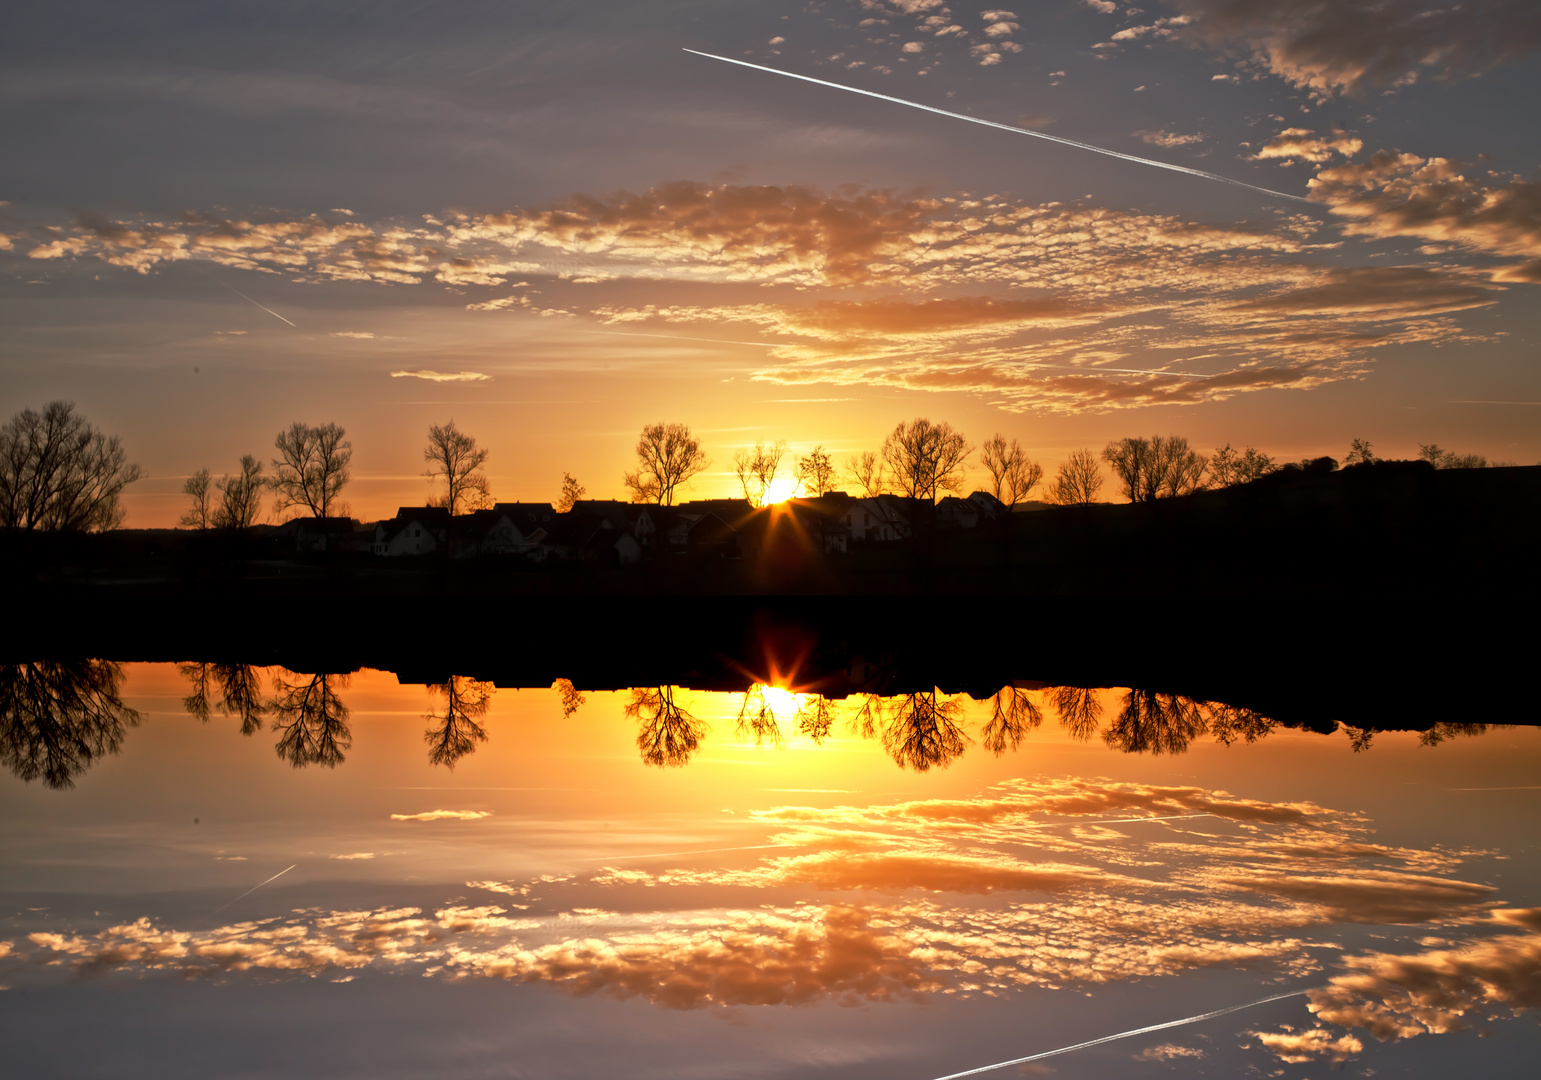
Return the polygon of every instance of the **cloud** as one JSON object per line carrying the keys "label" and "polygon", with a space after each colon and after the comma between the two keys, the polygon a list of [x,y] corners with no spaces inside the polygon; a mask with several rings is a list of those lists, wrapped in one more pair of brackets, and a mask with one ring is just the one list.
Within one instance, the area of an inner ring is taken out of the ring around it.
{"label": "cloud", "polygon": [[1430,315],[1491,305],[1496,302],[1493,286],[1469,276],[1413,267],[1364,267],[1329,272],[1326,283],[1282,292],[1229,306],[1233,310],[1259,314],[1318,315],[1344,314],[1375,318],[1401,318],[1411,314]]}
{"label": "cloud", "polygon": [[1334,156],[1352,157],[1364,147],[1361,139],[1339,131],[1334,131],[1326,135],[1317,135],[1308,128],[1287,128],[1266,143],[1252,156],[1252,160],[1283,159],[1299,159],[1315,163],[1325,162]]}
{"label": "cloud", "polygon": [[1117,10],[1117,4],[1112,0],[1079,0],[1086,7],[1103,14],[1114,14]]}
{"label": "cloud", "polygon": [[1197,144],[1204,141],[1204,136],[1200,134],[1182,134],[1159,130],[1153,131],[1144,130],[1133,133],[1148,144],[1167,148]]}
{"label": "cloud", "polygon": [[1448,1032],[1463,1028],[1470,1013],[1486,1015],[1499,1008],[1522,1010],[1541,1008],[1541,933],[1501,935],[1455,947],[1403,955],[1379,952],[1344,959],[1350,973],[1333,977],[1327,987],[1309,992],[1309,1007],[1320,1019],[1340,1026],[1363,1028],[1379,1039],[1408,1038],[1427,1032]]}
{"label": "cloud", "polygon": [[462,382],[489,381],[492,377],[482,373],[470,372],[446,373],[423,369],[417,370],[397,370],[390,373],[392,378],[408,377],[422,379],[437,382]]}
{"label": "cloud", "polygon": [[394,814],[390,815],[391,820],[400,821],[472,820],[484,818],[491,815],[491,811],[474,811],[435,810],[411,814]]}
{"label": "cloud", "polygon": [[1363,164],[1345,164],[1321,170],[1308,184],[1310,197],[1329,206],[1335,214],[1347,219],[1346,233],[1376,238],[1411,237],[1450,243],[1481,252],[1534,259],[1541,246],[1541,183],[1489,174],[1488,183],[1465,176],[1463,162],[1441,158],[1421,158],[1411,154],[1381,150]]}
{"label": "cloud", "polygon": [[342,338],[365,340],[374,339],[376,335],[371,332],[343,331],[332,332],[327,336]]}
{"label": "cloud", "polygon": [[376,857],[375,853],[369,852],[355,852],[357,853],[337,854],[331,855],[330,858],[338,860],[370,860]]}
{"label": "cloud", "polygon": [[1297,1064],[1326,1059],[1339,1063],[1363,1051],[1363,1044],[1356,1038],[1347,1034],[1336,1037],[1325,1028],[1317,1027],[1309,1030],[1297,1033],[1290,1029],[1279,1032],[1252,1031],[1247,1033],[1257,1038],[1262,1045],[1285,1063]]}
{"label": "cloud", "polygon": [[1140,1053],[1134,1056],[1134,1060],[1165,1062],[1188,1058],[1198,1059],[1205,1056],[1205,1052],[1201,1049],[1183,1046],[1178,1044],[1168,1043],[1147,1048]]}
{"label": "cloud", "polygon": [[1490,901],[1495,889],[1487,885],[1425,875],[1365,869],[1350,873],[1313,874],[1258,867],[1204,871],[1190,880],[1207,888],[1277,895],[1323,906],[1332,921],[1372,924],[1417,923],[1472,914]]}
{"label": "cloud", "polygon": [[1246,0],[1170,0],[1192,20],[1177,33],[1182,40],[1206,44],[1225,52],[1240,52],[1258,66],[1319,97],[1412,83],[1426,72],[1446,81],[1474,77],[1501,65],[1518,61],[1541,46],[1541,14],[1530,0],[1489,0],[1477,7],[1424,0],[1387,4],[1380,0],[1273,0],[1267,4]]}

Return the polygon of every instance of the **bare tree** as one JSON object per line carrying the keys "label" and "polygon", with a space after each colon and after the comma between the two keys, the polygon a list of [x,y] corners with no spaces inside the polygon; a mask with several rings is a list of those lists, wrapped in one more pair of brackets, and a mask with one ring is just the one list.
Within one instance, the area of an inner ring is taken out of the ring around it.
{"label": "bare tree", "polygon": [[1435,444],[1419,444],[1419,459],[1429,461],[1436,469],[1469,468],[1488,468],[1490,464],[1486,457],[1477,453],[1461,454],[1440,448]]}
{"label": "bare tree", "polygon": [[882,455],[900,492],[910,498],[935,503],[940,491],[960,491],[965,477],[965,460],[973,448],[962,435],[945,422],[935,423],[925,418],[916,418],[907,424],[900,422],[883,443]]}
{"label": "bare tree", "polygon": [[453,675],[447,683],[429,686],[430,692],[445,695],[444,713],[430,712],[426,718],[435,724],[424,732],[425,741],[430,747],[429,760],[432,765],[443,765],[452,770],[458,761],[475,750],[478,743],[487,739],[486,729],[480,722],[487,712],[496,689],[494,683]]}
{"label": "bare tree", "polygon": [[478,446],[475,438],[459,431],[452,419],[446,424],[431,426],[423,457],[430,467],[425,474],[431,482],[442,477],[446,485],[444,496],[430,499],[429,505],[446,507],[452,516],[491,507],[493,503],[490,483],[483,469],[490,452]]}
{"label": "bare tree", "polygon": [[336,693],[338,687],[346,687],[349,680],[347,675],[320,674],[309,676],[287,673],[274,677],[275,697],[270,707],[273,717],[273,730],[280,735],[275,747],[278,756],[297,768],[315,763],[332,769],[344,760],[344,752],[351,748],[351,733],[347,723],[350,711]]}
{"label": "bare tree", "polygon": [[128,464],[119,438],[106,436],[74,411],[73,402],[55,401],[44,406],[42,413],[25,408],[0,429],[0,526],[29,531],[86,531],[116,528],[125,517],[120,497],[125,487],[143,477],[137,465]]}
{"label": "bare tree", "polygon": [[820,496],[834,489],[837,476],[837,472],[833,459],[820,444],[815,446],[807,455],[797,458],[795,475],[799,485],[805,493],[814,497]]}
{"label": "bare tree", "polygon": [[992,478],[992,495],[1009,509],[1024,501],[1043,477],[1043,470],[1040,464],[1028,458],[1015,438],[1008,444],[1003,434],[997,433],[982,446],[982,462]]}
{"label": "bare tree", "polygon": [[847,463],[847,475],[862,491],[867,498],[875,497],[885,492],[887,479],[884,462],[878,453],[867,451],[850,457]]}
{"label": "bare tree", "polygon": [[624,715],[639,722],[637,744],[644,763],[656,766],[684,766],[697,749],[707,729],[703,723],[675,702],[675,687],[661,686],[656,688],[632,688],[632,701],[624,708]]}
{"label": "bare tree", "polygon": [[555,508],[560,513],[569,513],[577,501],[581,500],[586,493],[586,488],[577,481],[571,474],[564,472],[560,495]]}
{"label": "bare tree", "polygon": [[137,725],[142,715],[123,703],[121,693],[125,677],[119,664],[103,660],[38,661],[0,665],[0,761],[25,783],[39,778],[50,789],[66,789],[98,759],[118,753],[127,728]]}
{"label": "bare tree", "polygon": [[765,506],[769,492],[786,452],[786,442],[781,440],[768,444],[758,440],[752,449],[742,448],[734,455],[734,467],[745,497],[755,508]]}
{"label": "bare tree", "polygon": [[1094,502],[1102,487],[1103,478],[1096,454],[1091,449],[1080,449],[1072,452],[1068,459],[1060,465],[1055,480],[1049,487],[1047,492],[1051,501],[1062,506],[1084,506]]}
{"label": "bare tree", "polygon": [[1103,452],[1103,459],[1109,463],[1120,482],[1124,494],[1131,502],[1148,503],[1161,498],[1189,494],[1202,487],[1208,459],[1190,449],[1185,438],[1174,436],[1155,436],[1148,440],[1143,438],[1127,438],[1109,443]]}
{"label": "bare tree", "polygon": [[333,423],[313,427],[297,421],[276,437],[275,444],[280,456],[273,459],[274,475],[270,483],[276,493],[275,510],[280,512],[292,506],[305,507],[315,518],[331,517],[340,493],[349,480],[352,448],[343,428]]}
{"label": "bare tree", "polygon": [[662,506],[672,506],[678,489],[711,464],[687,426],[681,423],[658,424],[644,426],[635,449],[638,459],[638,469],[623,476],[623,483],[632,491],[632,502],[652,502]]}
{"label": "bare tree", "polygon": [[1209,472],[1215,487],[1224,487],[1253,481],[1276,470],[1273,459],[1250,446],[1243,451],[1236,451],[1229,443],[1215,451],[1208,461]]}
{"label": "bare tree", "polygon": [[205,532],[214,524],[215,510],[213,503],[213,487],[212,474],[208,468],[204,468],[188,477],[183,486],[183,493],[190,498],[190,507],[179,520],[179,525]]}
{"label": "bare tree", "polygon": [[997,756],[1018,748],[1027,731],[1035,729],[1042,724],[1043,718],[1041,711],[1024,690],[1008,683],[992,697],[992,716],[981,732],[983,744]]}
{"label": "bare tree", "polygon": [[262,462],[252,455],[243,455],[240,462],[240,472],[234,476],[227,475],[216,484],[221,496],[220,504],[215,513],[214,522],[218,527],[235,531],[243,531],[255,524],[261,512],[261,492],[265,485]]}
{"label": "bare tree", "polygon": [[1345,466],[1361,464],[1372,464],[1380,459],[1373,453],[1372,444],[1366,440],[1356,438],[1351,441],[1351,448],[1344,462]]}

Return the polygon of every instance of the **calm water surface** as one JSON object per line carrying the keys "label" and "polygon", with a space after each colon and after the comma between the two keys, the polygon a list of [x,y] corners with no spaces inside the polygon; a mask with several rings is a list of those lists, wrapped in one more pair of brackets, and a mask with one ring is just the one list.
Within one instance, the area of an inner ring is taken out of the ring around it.
{"label": "calm water surface", "polygon": [[372,670],[325,678],[272,669],[98,663],[6,673],[0,1024],[15,1075],[34,1077],[942,1077],[1291,993],[1235,1011],[1003,1067],[984,1076],[1528,1076],[1541,1046],[1535,1011],[1541,1004],[1541,729],[1463,727],[1459,699],[1431,685],[1429,709],[1451,722],[1431,733],[1293,731],[1241,710],[1127,690],[1010,686],[991,699],[936,694],[828,699],[760,685],[745,695],[663,687],[614,691],[500,688],[463,678],[432,688]]}

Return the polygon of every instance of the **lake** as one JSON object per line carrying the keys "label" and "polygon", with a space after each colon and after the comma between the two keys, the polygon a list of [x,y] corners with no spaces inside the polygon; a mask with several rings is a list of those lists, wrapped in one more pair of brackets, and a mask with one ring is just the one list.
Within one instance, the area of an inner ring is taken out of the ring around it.
{"label": "lake", "polygon": [[654,686],[504,685],[476,673],[296,672],[274,665],[79,660],[5,665],[0,1025],[16,1075],[35,1077],[591,1077],[942,1078],[992,1066],[996,1077],[1525,1075],[1541,1049],[1535,1010],[1541,1003],[1541,728],[1503,725],[1530,717],[1464,713],[1460,686],[1429,685],[1422,732],[1342,727],[1164,691],[1002,679],[997,688],[936,690],[862,662],[812,680],[795,670],[704,674]]}

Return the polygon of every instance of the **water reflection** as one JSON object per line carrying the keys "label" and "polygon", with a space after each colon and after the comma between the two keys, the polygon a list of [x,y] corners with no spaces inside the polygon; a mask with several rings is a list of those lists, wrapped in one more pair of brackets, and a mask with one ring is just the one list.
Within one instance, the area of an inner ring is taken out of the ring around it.
{"label": "water reflection", "polygon": [[351,732],[348,726],[349,709],[337,695],[337,690],[348,687],[349,677],[345,675],[321,674],[306,676],[285,671],[273,677],[275,693],[269,708],[273,716],[273,729],[279,736],[275,748],[278,756],[297,768],[313,764],[333,768],[344,761],[344,752],[351,748]]}
{"label": "water reflection", "polygon": [[[261,676],[254,665],[199,662],[179,664],[179,672],[190,681],[190,693],[182,700],[186,713],[206,722],[211,718],[211,707],[217,707],[224,715],[241,717],[241,734],[249,736],[262,728],[261,718],[269,708],[262,699]],[[215,693],[219,701],[214,702]]]}
{"label": "water reflection", "polygon": [[126,729],[137,725],[142,715],[122,702],[121,694],[124,678],[121,665],[102,660],[0,664],[0,756],[11,771],[25,782],[40,779],[51,789],[73,788],[76,777],[86,771],[96,760],[119,751]]}
{"label": "water reflection", "polygon": [[639,724],[637,743],[644,763],[657,766],[683,766],[697,750],[708,727],[676,702],[676,687],[662,686],[654,688],[632,688],[630,701],[625,707],[625,715]]}
{"label": "water reflection", "polygon": [[487,732],[480,722],[489,708],[496,689],[492,683],[454,675],[447,683],[430,685],[430,691],[444,698],[443,710],[429,713],[427,718],[435,723],[423,735],[430,748],[429,761],[434,765],[443,765],[452,770],[458,761],[475,750],[477,745],[487,739]]}

